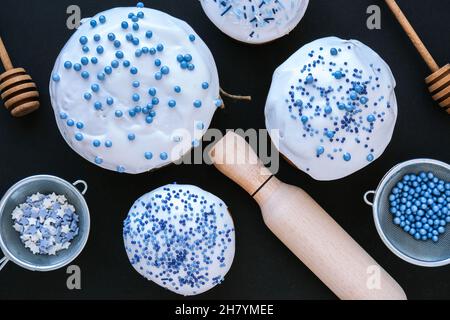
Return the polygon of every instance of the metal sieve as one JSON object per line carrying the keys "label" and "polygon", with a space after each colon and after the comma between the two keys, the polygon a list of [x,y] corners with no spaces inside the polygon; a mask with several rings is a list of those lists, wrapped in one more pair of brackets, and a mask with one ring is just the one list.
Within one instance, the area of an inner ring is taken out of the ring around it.
{"label": "metal sieve", "polygon": [[[448,225],[445,233],[440,236],[439,240],[436,244],[430,240],[424,241],[415,239],[401,228],[393,223],[393,217],[389,210],[390,208],[389,196],[394,186],[407,174],[417,174],[421,172],[432,172],[437,177],[446,181],[450,181],[450,165],[436,160],[428,159],[416,159],[401,163],[392,168],[383,178],[375,191],[369,191],[364,194],[364,201],[373,208],[373,215],[376,228],[382,240],[389,249],[400,258],[410,263],[421,266],[430,267],[435,267],[450,264],[450,230]],[[373,194],[374,196],[373,203],[367,198]]]}
{"label": "metal sieve", "polygon": [[[47,175],[39,175],[29,177],[18,182],[7,191],[0,202],[0,248],[4,255],[0,262],[0,270],[10,261],[26,269],[33,271],[50,271],[63,267],[73,261],[82,251],[87,241],[90,227],[90,221],[89,210],[84,197],[88,187],[85,181],[79,180],[72,184],[58,177]],[[13,228],[13,222],[11,214],[16,206],[25,201],[26,197],[38,192],[43,193],[54,193],[65,195],[69,202],[74,206],[79,217],[79,234],[74,239],[68,249],[58,252],[55,256],[41,255],[33,255],[30,250],[26,248],[21,241],[18,233]],[[83,188],[81,192],[75,187],[82,184]]]}

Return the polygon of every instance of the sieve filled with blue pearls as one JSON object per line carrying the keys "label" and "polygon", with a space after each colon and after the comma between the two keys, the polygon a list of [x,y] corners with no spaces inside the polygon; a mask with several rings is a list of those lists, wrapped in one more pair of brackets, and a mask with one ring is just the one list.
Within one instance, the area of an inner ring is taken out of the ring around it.
{"label": "sieve filled with blue pearls", "polygon": [[[450,165],[440,161],[429,159],[416,159],[401,163],[392,168],[383,178],[375,191],[369,191],[364,194],[364,201],[373,208],[373,216],[377,231],[385,245],[396,255],[409,263],[426,267],[436,267],[450,264]],[[373,201],[368,200],[373,196]]]}
{"label": "sieve filled with blue pearls", "polygon": [[[64,267],[74,260],[81,252],[87,243],[90,227],[90,218],[89,209],[84,198],[88,188],[87,183],[81,179],[72,184],[58,177],[47,175],[36,175],[24,179],[18,182],[7,191],[0,202],[0,248],[4,255],[0,260],[0,271],[10,261],[26,269],[33,271],[51,271]],[[77,217],[77,234],[71,241],[70,246],[52,255],[46,254],[35,254],[26,247],[20,238],[20,233],[13,228],[14,223],[13,212],[20,205],[24,203],[33,195],[39,193],[43,195],[52,193],[63,196],[74,207]],[[81,190],[77,189],[81,186]]]}

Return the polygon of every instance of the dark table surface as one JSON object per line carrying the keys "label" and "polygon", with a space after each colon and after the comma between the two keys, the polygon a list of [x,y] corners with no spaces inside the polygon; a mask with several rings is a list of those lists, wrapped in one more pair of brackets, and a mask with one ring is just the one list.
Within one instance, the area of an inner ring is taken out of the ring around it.
{"label": "dark table surface", "polygon": [[[60,50],[73,32],[66,28],[66,8],[75,2],[71,0],[1,0],[0,31],[15,65],[25,67],[33,77],[40,89],[42,106],[38,112],[22,119],[12,119],[5,110],[0,110],[1,163],[0,174],[0,192],[4,193],[15,182],[30,175],[45,173],[56,175],[70,181],[85,179],[90,184],[87,199],[91,212],[92,226],[88,245],[74,263],[80,266],[82,273],[82,289],[70,291],[66,288],[66,269],[45,273],[30,272],[10,263],[0,274],[0,299],[40,298],[87,299],[103,298],[122,299],[176,299],[180,297],[149,282],[136,273],[129,263],[123,246],[122,222],[134,200],[145,193],[170,182],[194,184],[222,198],[231,209],[235,223],[237,242],[235,261],[223,284],[196,298],[203,299],[336,299],[334,295],[286,248],[265,227],[258,207],[251,197],[212,167],[205,165],[169,166],[149,174],[123,175],[101,169],[85,161],[68,147],[58,131],[49,99],[48,84],[52,67]],[[375,230],[371,209],[361,200],[364,192],[375,188],[385,172],[397,163],[414,158],[427,157],[450,163],[450,118],[432,100],[423,81],[430,72],[381,0],[312,0],[305,16],[298,27],[288,36],[264,46],[250,46],[233,41],[216,29],[204,14],[198,0],[146,0],[146,6],[161,10],[188,22],[209,46],[214,55],[219,71],[221,86],[229,92],[253,95],[252,103],[227,102],[227,108],[216,113],[212,126],[224,130],[228,128],[264,128],[264,105],[274,69],[303,45],[318,38],[332,35],[360,40],[378,52],[390,66],[396,78],[399,115],[393,139],[382,157],[366,168],[344,179],[330,182],[318,182],[283,161],[277,176],[285,182],[302,187],[318,201],[400,284],[411,299],[450,299],[450,267],[428,268],[414,266],[400,260],[385,247]],[[450,11],[450,2],[446,0],[421,1],[398,0],[439,64],[446,64],[450,51],[448,15]],[[85,18],[115,6],[135,6],[135,1],[117,1],[76,0]],[[367,30],[366,25],[366,8],[372,4],[378,4],[382,10],[381,30]]]}

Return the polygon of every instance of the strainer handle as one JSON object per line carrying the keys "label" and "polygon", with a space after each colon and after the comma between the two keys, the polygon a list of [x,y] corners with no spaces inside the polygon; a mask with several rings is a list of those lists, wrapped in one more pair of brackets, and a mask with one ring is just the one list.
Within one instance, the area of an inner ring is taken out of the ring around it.
{"label": "strainer handle", "polygon": [[0,271],[4,268],[9,261],[9,260],[6,256],[1,259],[0,260]]}
{"label": "strainer handle", "polygon": [[83,190],[81,192],[82,195],[84,196],[86,193],[88,189],[88,184],[83,180],[78,180],[74,182],[73,185],[76,186],[80,184],[83,186]]}
{"label": "strainer handle", "polygon": [[368,198],[368,196],[372,194],[375,195],[375,191],[371,190],[372,191],[368,191],[364,194],[363,198],[365,203],[369,205],[369,206],[373,206],[373,202],[371,202]]}

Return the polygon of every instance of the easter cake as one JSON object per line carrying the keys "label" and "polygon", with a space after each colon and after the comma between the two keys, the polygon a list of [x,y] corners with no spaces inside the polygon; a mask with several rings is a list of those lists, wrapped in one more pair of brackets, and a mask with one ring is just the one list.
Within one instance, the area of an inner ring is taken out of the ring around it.
{"label": "easter cake", "polygon": [[212,288],[223,281],[232,264],[235,251],[235,238],[234,225],[231,217],[224,202],[217,197],[195,186],[171,184],[161,187],[139,198],[131,208],[124,222],[123,234],[126,252],[130,262],[137,272],[144,277],[169,290],[184,296],[200,294]]}
{"label": "easter cake", "polygon": [[259,44],[269,42],[284,36],[297,26],[304,15],[310,0],[200,0],[202,6],[206,14],[213,23],[223,32],[229,36],[239,41],[254,44]]}
{"label": "easter cake", "polygon": [[56,61],[51,77],[50,86],[51,99],[59,129],[67,143],[79,154],[89,161],[107,169],[134,174],[145,172],[177,161],[194,146],[198,145],[216,110],[220,106],[218,73],[212,54],[206,45],[188,24],[160,11],[144,8],[141,2],[134,8],[115,8],[98,14],[92,18],[86,19],[64,47]]}
{"label": "easter cake", "polygon": [[316,40],[302,47],[275,71],[265,109],[266,125],[272,140],[283,155],[296,166],[318,180],[332,180],[345,177],[361,169],[380,157],[391,140],[397,117],[397,104],[394,90],[396,83],[390,68],[376,52],[357,40],[343,40],[336,37],[329,37]]}

